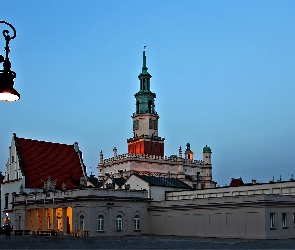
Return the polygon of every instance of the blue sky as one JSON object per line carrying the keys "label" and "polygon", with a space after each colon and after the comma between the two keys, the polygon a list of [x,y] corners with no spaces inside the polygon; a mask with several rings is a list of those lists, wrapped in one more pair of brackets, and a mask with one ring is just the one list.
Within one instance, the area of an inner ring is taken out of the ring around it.
{"label": "blue sky", "polygon": [[[10,42],[12,68],[17,74],[15,87],[21,95],[20,101],[13,103],[0,103],[1,120],[0,141],[0,170],[4,173],[8,155],[8,149],[14,131],[19,137],[70,144],[78,141],[88,171],[97,175],[97,165],[101,149],[106,157],[111,157],[113,146],[117,147],[119,155],[127,152],[127,138],[132,137],[132,114],[135,110],[135,94],[139,88],[138,75],[141,71],[143,45],[146,45],[147,65],[152,76],[151,90],[157,94],[156,109],[159,115],[159,136],[165,137],[165,155],[177,154],[179,146],[184,147],[189,142],[197,160],[202,158],[202,149],[206,144],[212,148],[213,178],[220,185],[229,184],[232,177],[242,177],[246,183],[252,179],[267,182],[273,178],[287,180],[295,173],[295,129],[295,1],[289,1],[146,1],[74,1],[20,1],[1,1],[1,19],[9,22],[17,29],[17,37]],[[5,46],[4,37],[0,36],[0,48]],[[7,28],[1,25],[1,31]]]}

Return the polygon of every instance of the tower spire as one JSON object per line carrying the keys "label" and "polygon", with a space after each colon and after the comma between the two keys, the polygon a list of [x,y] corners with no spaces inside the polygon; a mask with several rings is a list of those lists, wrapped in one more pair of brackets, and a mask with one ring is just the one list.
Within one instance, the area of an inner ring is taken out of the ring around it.
{"label": "tower spire", "polygon": [[146,46],[144,44],[143,58],[143,62],[142,73],[149,73],[147,72],[148,68],[146,66],[146,59],[145,50]]}

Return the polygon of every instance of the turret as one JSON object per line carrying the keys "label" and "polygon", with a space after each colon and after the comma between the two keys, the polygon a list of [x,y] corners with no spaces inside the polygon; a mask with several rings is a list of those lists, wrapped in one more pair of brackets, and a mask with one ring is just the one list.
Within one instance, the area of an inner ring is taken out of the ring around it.
{"label": "turret", "polygon": [[212,154],[211,148],[206,145],[203,149],[203,158],[204,164],[211,164],[211,152]]}
{"label": "turret", "polygon": [[105,166],[103,162],[103,153],[101,149],[100,154],[100,162],[98,164],[98,168],[97,166],[98,170],[98,177],[104,177],[105,171]]}
{"label": "turret", "polygon": [[194,152],[193,154],[193,150],[192,152],[190,148],[190,143],[187,143],[186,146],[187,147],[185,153],[185,159],[189,160],[193,160]]}

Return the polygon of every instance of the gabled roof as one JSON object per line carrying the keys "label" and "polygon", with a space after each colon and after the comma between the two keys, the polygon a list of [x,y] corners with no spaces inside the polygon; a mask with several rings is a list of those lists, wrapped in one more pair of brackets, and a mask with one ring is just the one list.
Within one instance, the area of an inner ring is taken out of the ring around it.
{"label": "gabled roof", "polygon": [[30,188],[44,188],[44,181],[47,181],[50,175],[52,181],[56,181],[56,189],[62,189],[62,184],[65,183],[67,189],[71,189],[80,186],[80,178],[84,177],[85,167],[82,160],[82,154],[77,145],[70,145],[22,138],[17,137],[14,133],[14,139],[19,160],[20,167],[22,172],[25,177],[25,187]]}
{"label": "gabled roof", "polygon": [[169,178],[159,177],[144,175],[135,175],[139,178],[145,181],[151,185],[152,186],[162,186],[167,187],[184,188],[191,189],[191,187],[185,183],[180,180],[176,178]]}

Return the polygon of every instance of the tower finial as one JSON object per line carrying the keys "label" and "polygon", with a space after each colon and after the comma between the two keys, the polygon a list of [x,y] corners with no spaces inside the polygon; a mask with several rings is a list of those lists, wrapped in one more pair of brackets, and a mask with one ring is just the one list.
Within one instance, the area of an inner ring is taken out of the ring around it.
{"label": "tower finial", "polygon": [[142,73],[146,73],[148,69],[146,66],[146,57],[145,53],[146,45],[144,45],[143,58],[143,62]]}

